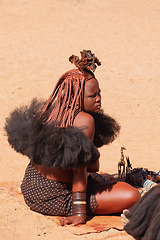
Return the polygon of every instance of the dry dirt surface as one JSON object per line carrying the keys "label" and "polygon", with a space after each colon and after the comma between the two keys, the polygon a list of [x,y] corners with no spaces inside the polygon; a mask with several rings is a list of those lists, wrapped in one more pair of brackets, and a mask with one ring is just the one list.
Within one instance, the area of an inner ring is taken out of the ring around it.
{"label": "dry dirt surface", "polygon": [[[120,158],[120,146],[126,146],[124,154],[130,158],[133,167],[144,167],[156,171],[160,170],[160,140],[160,102],[159,98],[160,90],[160,5],[158,0],[147,1],[143,0],[67,0],[0,0],[0,100],[1,104],[0,113],[0,182],[21,181],[26,167],[29,161],[26,157],[20,155],[10,148],[3,130],[6,118],[12,110],[23,104],[28,104],[34,96],[47,100],[58,78],[65,72],[73,68],[67,58],[73,54],[78,55],[82,49],[91,49],[102,62],[102,66],[96,70],[96,76],[100,83],[102,94],[102,102],[104,111],[116,119],[121,126],[121,131],[119,136],[111,145],[100,148],[101,156],[101,172],[117,173],[117,163]],[[6,240],[10,239],[14,240],[61,239],[121,239],[133,239],[128,235],[107,236],[107,232],[96,233],[80,236],[75,236],[66,228],[59,227],[52,221],[39,214],[30,211],[21,205],[11,196],[1,189],[0,194],[0,227],[1,239]]]}

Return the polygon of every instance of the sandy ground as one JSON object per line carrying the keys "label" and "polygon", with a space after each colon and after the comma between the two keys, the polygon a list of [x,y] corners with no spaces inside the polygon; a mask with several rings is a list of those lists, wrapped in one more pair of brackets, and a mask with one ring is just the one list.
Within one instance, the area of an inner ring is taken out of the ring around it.
{"label": "sandy ground", "polygon": [[[160,146],[159,138],[160,134],[160,104],[159,100],[160,86],[159,82],[160,74],[160,9],[159,0],[148,1],[144,0],[59,0],[0,0],[0,100],[1,104],[0,113],[0,182],[21,180],[28,162],[27,158],[15,152],[9,146],[3,130],[5,119],[14,108],[24,104],[28,104],[33,97],[48,98],[57,79],[66,71],[73,68],[67,59],[71,54],[79,55],[80,50],[91,49],[102,62],[102,66],[97,69],[96,75],[101,85],[103,109],[109,114],[117,119],[121,126],[120,136],[112,144],[101,149],[101,171],[111,173],[117,173],[117,163],[120,158],[120,147],[124,145],[127,149],[124,153],[129,156],[133,167],[146,167],[157,172],[160,168],[159,160],[160,156],[159,152]],[[0,210],[1,214],[0,225],[1,239],[5,240],[38,239],[107,239],[107,232],[91,234],[79,237],[73,235],[65,228],[58,227],[55,223],[34,212],[28,211],[5,192],[0,191]],[[130,237],[120,237],[115,239],[133,239]]]}

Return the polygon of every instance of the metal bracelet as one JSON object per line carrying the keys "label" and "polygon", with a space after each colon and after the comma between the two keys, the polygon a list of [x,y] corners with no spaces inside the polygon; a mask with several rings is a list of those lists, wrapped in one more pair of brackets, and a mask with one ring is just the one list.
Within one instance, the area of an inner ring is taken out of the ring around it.
{"label": "metal bracelet", "polygon": [[73,192],[73,196],[72,194],[73,199],[74,215],[82,216],[85,217],[86,215],[86,192]]}

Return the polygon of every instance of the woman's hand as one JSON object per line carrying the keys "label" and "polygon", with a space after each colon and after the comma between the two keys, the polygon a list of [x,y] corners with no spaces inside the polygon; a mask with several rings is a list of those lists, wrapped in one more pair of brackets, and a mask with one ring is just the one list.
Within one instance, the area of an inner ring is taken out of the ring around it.
{"label": "woman's hand", "polygon": [[85,224],[85,217],[76,215],[72,216],[66,217],[62,217],[60,220],[60,224],[61,226],[70,225],[71,223],[72,226],[76,226],[80,224]]}

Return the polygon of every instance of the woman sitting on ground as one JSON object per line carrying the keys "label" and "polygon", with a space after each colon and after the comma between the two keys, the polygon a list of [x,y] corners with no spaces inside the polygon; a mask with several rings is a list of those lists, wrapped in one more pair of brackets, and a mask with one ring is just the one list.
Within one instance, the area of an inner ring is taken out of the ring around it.
{"label": "woman sitting on ground", "polygon": [[135,188],[124,182],[119,182],[109,183],[99,175],[95,173],[99,171],[99,153],[97,147],[111,143],[116,137],[120,128],[117,122],[112,118],[107,115],[104,115],[101,109],[101,92],[98,81],[93,73],[96,69],[96,65],[100,65],[99,61],[91,51],[83,51],[81,54],[81,59],[73,55],[69,58],[70,62],[75,64],[77,68],[66,72],[58,81],[52,94],[41,112],[41,103],[34,100],[29,107],[23,107],[13,112],[7,120],[5,126],[8,136],[8,140],[11,145],[16,151],[28,156],[31,160],[27,167],[21,188],[26,204],[34,211],[48,215],[55,215],[62,216],[60,222],[62,226],[68,224],[76,225],[85,223],[87,215],[118,213],[122,212],[126,208],[130,207],[139,200],[139,193]]}

